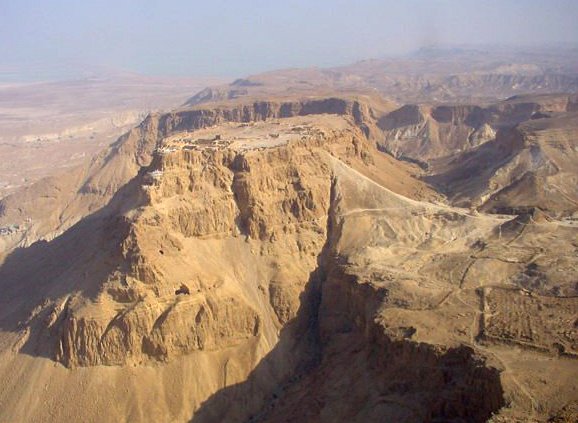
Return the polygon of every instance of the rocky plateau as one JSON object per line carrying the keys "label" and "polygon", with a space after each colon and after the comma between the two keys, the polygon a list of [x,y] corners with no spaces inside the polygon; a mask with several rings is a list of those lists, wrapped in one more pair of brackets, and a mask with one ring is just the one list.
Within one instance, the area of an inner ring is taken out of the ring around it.
{"label": "rocky plateau", "polygon": [[[249,92],[212,98],[208,91],[169,113],[154,113],[86,163],[63,175],[41,181],[0,200],[0,409],[0,421],[89,421],[289,422],[516,422],[577,421],[578,393],[578,101],[575,94],[531,94],[477,103],[428,101],[402,104],[374,93],[344,92],[303,96],[300,92],[264,99],[258,78],[238,81],[234,87]],[[564,80],[568,92],[574,82]]]}

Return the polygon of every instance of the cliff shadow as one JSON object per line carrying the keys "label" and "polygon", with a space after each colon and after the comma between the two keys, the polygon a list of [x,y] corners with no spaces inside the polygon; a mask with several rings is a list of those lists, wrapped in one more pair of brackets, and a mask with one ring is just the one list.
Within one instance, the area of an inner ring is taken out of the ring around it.
{"label": "cliff shadow", "polygon": [[0,330],[17,334],[24,342],[19,351],[25,354],[54,359],[54,347],[45,330],[45,323],[51,318],[50,313],[46,306],[52,301],[79,293],[88,299],[95,299],[108,275],[123,265],[121,258],[121,243],[128,233],[130,222],[123,216],[122,212],[138,207],[143,198],[139,195],[140,175],[137,176],[120,188],[104,207],[85,217],[50,241],[40,240],[25,248],[18,248],[9,253],[0,267]]}
{"label": "cliff shadow", "polygon": [[[229,422],[341,422],[429,422],[482,423],[505,404],[499,370],[490,366],[467,345],[445,349],[411,340],[413,332],[408,327],[407,338],[393,339],[385,333],[384,327],[374,321],[375,314],[382,303],[368,286],[358,284],[355,277],[346,277],[342,271],[347,261],[336,255],[331,246],[340,235],[341,227],[332,217],[334,213],[330,209],[326,244],[318,258],[318,267],[310,276],[300,299],[301,303],[296,317],[282,329],[278,343],[256,366],[245,381],[222,388],[204,401],[191,417],[190,423]],[[284,364],[295,358],[295,363],[290,370]],[[331,207],[335,207],[336,195],[332,193]],[[275,373],[274,368],[285,368],[285,373]]]}
{"label": "cliff shadow", "polygon": [[210,396],[194,413],[189,423],[209,423],[222,421],[233,422],[257,422],[273,407],[286,388],[312,372],[320,364],[322,356],[319,323],[319,313],[321,301],[322,284],[326,277],[327,262],[334,238],[332,229],[341,230],[334,220],[336,201],[336,181],[332,180],[325,242],[317,258],[317,266],[310,274],[303,291],[300,295],[300,304],[295,316],[281,329],[278,342],[270,352],[260,360],[245,381],[225,387]]}
{"label": "cliff shadow", "polygon": [[[190,423],[258,421],[260,416],[281,396],[285,387],[294,383],[302,377],[310,372],[319,364],[321,357],[318,324],[318,313],[321,293],[320,288],[323,272],[318,268],[311,273],[303,292],[300,296],[300,304],[296,316],[284,326],[280,332],[279,340],[275,346],[257,365],[251,372],[245,381],[225,387],[208,398],[192,416]],[[287,363],[292,363],[292,368],[288,368]]]}
{"label": "cliff shadow", "polygon": [[[320,340],[318,310],[321,292],[319,292],[319,273],[312,275],[308,288],[303,294],[299,315],[283,329],[278,343],[270,353],[260,361],[244,382],[223,388],[208,398],[193,415],[189,423],[230,422],[334,422],[481,423],[486,421],[505,404],[499,370],[486,364],[470,347],[460,346],[443,350],[429,344],[414,342],[409,339],[395,340],[388,337],[378,324],[364,331],[354,323],[347,329],[342,328]],[[272,367],[283,366],[292,352],[301,356],[293,371],[271,383]]]}

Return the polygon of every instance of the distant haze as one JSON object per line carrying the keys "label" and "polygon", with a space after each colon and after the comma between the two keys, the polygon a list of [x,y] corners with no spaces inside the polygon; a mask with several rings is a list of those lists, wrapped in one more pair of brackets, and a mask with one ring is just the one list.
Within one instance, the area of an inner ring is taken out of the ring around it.
{"label": "distant haze", "polygon": [[424,46],[496,44],[527,47],[561,43],[571,45],[578,43],[578,1],[574,0],[360,0],[356,1],[332,0],[221,0],[205,1],[179,0],[104,0],[88,2],[73,0],[0,0],[0,80],[29,80],[62,78],[78,76],[92,67],[127,70],[148,75],[171,76],[191,76],[210,75],[235,77],[284,67],[334,66],[362,59],[404,54]]}

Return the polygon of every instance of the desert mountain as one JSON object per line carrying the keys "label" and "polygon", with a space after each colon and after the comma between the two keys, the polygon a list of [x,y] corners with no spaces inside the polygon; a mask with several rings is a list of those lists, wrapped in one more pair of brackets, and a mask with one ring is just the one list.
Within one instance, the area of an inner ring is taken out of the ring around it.
{"label": "desert mountain", "polygon": [[575,94],[578,90],[578,54],[574,49],[553,48],[546,51],[526,51],[518,49],[449,49],[425,48],[413,54],[403,57],[368,60],[336,68],[291,69],[269,72],[239,79],[230,84],[210,87],[196,94],[187,101],[188,105],[247,97],[265,98],[299,94],[306,95],[312,91],[322,92],[328,96],[336,92],[375,92],[388,99],[402,104],[429,102],[479,103],[499,100],[516,95],[563,92]]}
{"label": "desert mountain", "polygon": [[16,246],[25,246],[39,239],[51,239],[83,217],[105,205],[116,191],[136,175],[142,167],[150,163],[158,140],[181,128],[195,129],[227,122],[247,123],[278,117],[282,118],[294,116],[327,114],[348,115],[363,132],[372,138],[380,133],[372,115],[391,109],[391,104],[370,96],[361,96],[365,101],[357,101],[354,96],[340,98],[334,97],[321,97],[305,99],[299,97],[277,101],[257,101],[235,102],[218,106],[198,106],[180,109],[168,114],[151,114],[141,124],[124,135],[117,141],[81,166],[71,169],[66,173],[45,179],[1,200],[0,205],[0,227],[5,228],[1,241],[5,253]]}
{"label": "desert mountain", "polygon": [[406,105],[381,117],[377,124],[385,131],[380,144],[382,149],[398,158],[418,163],[427,171],[425,179],[447,195],[451,203],[464,207],[475,207],[488,211],[509,213],[534,207],[538,207],[560,216],[572,216],[577,206],[576,177],[576,137],[578,133],[575,95],[518,96],[483,107],[472,105]]}
{"label": "desert mountain", "polygon": [[[431,50],[403,62],[369,62],[332,70],[295,70],[270,73],[205,90],[173,112],[152,114],[85,164],[27,187],[0,201],[0,416],[0,421],[48,421],[333,422],[337,421],[470,422],[574,421],[578,404],[578,285],[577,104],[571,58],[547,57],[533,65],[525,55],[509,65],[497,56],[491,65],[475,53],[458,51],[445,63]],[[535,93],[499,99],[496,93],[517,92],[512,83]],[[431,66],[423,78],[407,71],[426,64]],[[451,101],[439,101],[441,88]],[[395,93],[385,100],[378,91]],[[544,94],[554,88],[567,94]]]}

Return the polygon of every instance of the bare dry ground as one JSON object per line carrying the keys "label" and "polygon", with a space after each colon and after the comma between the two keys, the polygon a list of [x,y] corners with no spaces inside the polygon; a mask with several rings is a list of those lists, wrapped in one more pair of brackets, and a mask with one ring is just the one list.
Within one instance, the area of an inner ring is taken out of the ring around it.
{"label": "bare dry ground", "polygon": [[219,82],[218,78],[154,78],[128,74],[112,74],[107,76],[68,81],[0,84],[0,198],[43,177],[64,171],[90,158],[144,118],[151,111],[173,108],[184,102],[190,93],[197,91],[209,84]]}
{"label": "bare dry ground", "polygon": [[[575,422],[578,399],[578,223],[576,99],[565,64],[553,69],[549,58],[533,66],[492,64],[490,74],[517,75],[514,83],[541,93],[543,83],[568,84],[566,94],[522,95],[503,100],[489,98],[514,80],[503,77],[489,77],[482,58],[460,76],[440,83],[455,102],[441,104],[430,96],[417,103],[400,104],[361,87],[374,81],[347,77],[357,87],[345,86],[333,70],[282,71],[207,90],[185,105],[166,113],[154,113],[87,162],[7,196],[0,205],[0,421],[66,421],[317,422]],[[397,92],[409,97],[425,93],[422,80]],[[443,74],[448,68],[428,56],[434,71]],[[464,102],[471,93],[486,99],[482,103]],[[372,63],[372,76],[385,65]]]}

